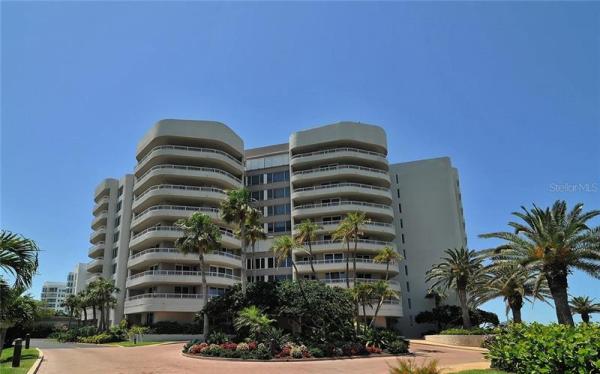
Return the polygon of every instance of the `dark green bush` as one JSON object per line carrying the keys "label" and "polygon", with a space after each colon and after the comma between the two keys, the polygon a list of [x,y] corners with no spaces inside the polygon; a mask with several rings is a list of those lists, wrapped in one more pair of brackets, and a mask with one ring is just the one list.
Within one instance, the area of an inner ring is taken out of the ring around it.
{"label": "dark green bush", "polygon": [[316,348],[311,348],[310,347],[309,352],[312,357],[319,358],[324,357],[324,352],[319,348],[318,348],[314,347]]}
{"label": "dark green bush", "polygon": [[443,330],[438,333],[441,335],[486,335],[498,333],[499,329],[491,329],[475,327],[470,329],[454,328]]}
{"label": "dark green bush", "polygon": [[85,337],[81,337],[77,340],[82,343],[103,344],[113,342],[122,341],[123,339],[122,338],[112,334],[109,332],[104,332],[99,334],[91,336]]}
{"label": "dark green bush", "polygon": [[535,323],[530,325],[520,324],[513,324],[499,333],[490,345],[487,356],[491,361],[492,367],[518,374],[541,373],[554,374],[565,373],[596,374],[600,373],[600,324],[580,324],[574,327],[554,324],[550,325],[544,325]]}
{"label": "dark green bush", "polygon": [[[460,307],[453,305],[445,305],[435,308],[431,311],[425,311],[418,314],[415,318],[415,322],[422,324],[426,323],[438,326],[437,330],[442,330],[451,327],[458,327],[462,326],[462,312]],[[482,324],[490,324],[496,326],[499,324],[499,320],[496,314],[479,309],[471,310],[469,312],[472,324],[475,326]]]}
{"label": "dark green bush", "polygon": [[409,344],[408,341],[404,340],[396,340],[389,343],[386,350],[390,353],[393,354],[403,354],[408,353]]}
{"label": "dark green bush", "polygon": [[211,331],[208,335],[206,342],[209,344],[221,344],[226,342],[230,340],[228,336],[224,332],[218,331],[214,330],[216,331]]}

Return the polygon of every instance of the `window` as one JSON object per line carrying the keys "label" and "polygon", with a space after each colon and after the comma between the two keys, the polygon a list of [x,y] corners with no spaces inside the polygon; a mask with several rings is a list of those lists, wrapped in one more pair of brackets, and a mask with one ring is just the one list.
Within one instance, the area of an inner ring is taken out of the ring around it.
{"label": "window", "polygon": [[408,298],[407,301],[408,301],[408,305],[409,309],[412,309],[412,303],[410,298]]}
{"label": "window", "polygon": [[122,206],[122,200],[119,200],[117,203],[116,207],[116,211],[119,212],[121,210]]}
{"label": "window", "polygon": [[345,273],[341,272],[328,272],[326,273],[325,274],[325,279],[329,280],[338,279],[344,279],[344,277]]}
{"label": "window", "polygon": [[400,227],[403,228],[403,219],[400,219]]}
{"label": "window", "polygon": [[287,181],[290,179],[289,170],[284,171],[268,173],[267,176],[267,183],[273,183]]}
{"label": "window", "polygon": [[267,227],[268,229],[268,233],[287,232],[291,231],[291,221],[280,221],[276,222],[268,223]]}
{"label": "window", "polygon": [[272,199],[288,197],[290,196],[290,188],[288,187],[281,187],[283,188],[279,188],[271,189],[267,190],[267,195],[268,199]]}
{"label": "window", "polygon": [[116,258],[118,254],[118,248],[113,248],[112,251],[112,258]]}
{"label": "window", "polygon": [[404,234],[401,234],[401,239],[403,244],[405,244],[405,238]]}
{"label": "window", "polygon": [[255,261],[255,269],[264,269],[265,267],[265,258],[256,258]]}
{"label": "window", "polygon": [[113,234],[113,242],[117,242],[119,239],[119,232],[117,232]]}
{"label": "window", "polygon": [[407,265],[404,265],[405,273],[405,275],[408,275],[408,269]]}
{"label": "window", "polygon": [[274,259],[273,257],[269,257],[267,263],[267,268],[274,268]]}
{"label": "window", "polygon": [[403,248],[403,256],[405,260],[407,259],[406,252],[405,248],[404,250]]}
{"label": "window", "polygon": [[399,213],[402,213],[402,208],[401,204],[398,204],[398,209]]}
{"label": "window", "polygon": [[406,285],[407,292],[410,292],[410,284],[407,280]]}
{"label": "window", "polygon": [[246,269],[247,267],[247,269],[251,269],[252,268],[251,266],[252,264],[251,259],[247,259]]}
{"label": "window", "polygon": [[119,226],[120,224],[120,222],[121,216],[117,216],[114,221],[114,226],[115,228]]}
{"label": "window", "polygon": [[372,279],[372,274],[368,273],[357,273],[357,278],[366,279]]}
{"label": "window", "polygon": [[281,205],[276,205],[268,206],[267,210],[267,214],[268,216],[281,215],[286,215],[291,213],[291,208],[289,204],[279,204]]}
{"label": "window", "polygon": [[258,191],[253,191],[250,193],[250,197],[252,201],[260,201],[264,200],[264,194],[262,190]]}
{"label": "window", "polygon": [[117,264],[113,264],[112,267],[112,274],[115,274],[116,272]]}
{"label": "window", "polygon": [[400,198],[400,191],[401,190],[397,189],[397,197]]}
{"label": "window", "polygon": [[395,175],[396,182],[398,185],[399,181],[398,174]]}
{"label": "window", "polygon": [[123,193],[123,186],[121,186],[118,190],[118,196],[120,197]]}
{"label": "window", "polygon": [[263,183],[263,174],[259,174],[255,175],[249,176],[247,178],[247,185],[249,186],[258,185]]}

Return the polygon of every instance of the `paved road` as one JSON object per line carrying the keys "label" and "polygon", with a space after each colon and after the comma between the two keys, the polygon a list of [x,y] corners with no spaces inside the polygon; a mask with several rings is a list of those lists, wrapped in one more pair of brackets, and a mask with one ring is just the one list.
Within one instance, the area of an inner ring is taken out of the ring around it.
{"label": "paved road", "polygon": [[[389,373],[389,365],[394,364],[398,358],[384,357],[325,361],[297,362],[231,362],[212,360],[203,360],[184,357],[180,353],[182,344],[174,344],[128,348],[118,347],[97,347],[88,345],[74,344],[62,347],[56,343],[38,342],[38,346],[45,345],[49,348],[41,348],[44,352],[44,360],[38,373],[43,374],[174,374],[190,373],[217,374],[233,373],[256,374],[279,373],[293,374],[316,373],[343,373],[348,374]],[[480,368],[488,367],[480,352],[417,344],[411,344],[411,350],[414,354],[414,359],[419,362],[429,359],[437,359],[441,366],[449,368]],[[410,358],[402,356],[403,361]]]}

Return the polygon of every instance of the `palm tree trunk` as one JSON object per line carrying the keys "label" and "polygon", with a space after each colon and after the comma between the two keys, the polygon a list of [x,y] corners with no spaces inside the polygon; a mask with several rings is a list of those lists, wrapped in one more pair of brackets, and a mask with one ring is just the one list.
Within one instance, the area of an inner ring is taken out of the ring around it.
{"label": "palm tree trunk", "polygon": [[462,313],[463,327],[463,328],[468,329],[472,328],[471,327],[471,322],[469,314],[469,310],[467,304],[467,297],[466,290],[462,288],[460,288],[456,291],[458,291],[458,295]]}
{"label": "palm tree trunk", "polygon": [[96,327],[98,327],[98,324],[96,312],[96,304],[92,305],[92,312],[93,322]]}
{"label": "palm tree trunk", "polygon": [[585,323],[589,323],[590,319],[590,318],[589,314],[584,312],[585,313],[581,313],[581,317],[583,322]]}
{"label": "palm tree trunk", "polygon": [[82,309],[84,316],[84,323],[87,324],[88,317],[87,316],[87,308],[86,307],[82,308]]}
{"label": "palm tree trunk", "polygon": [[[304,300],[308,307],[310,304],[304,290],[303,285],[301,278],[297,278],[298,284],[300,290]],[[296,274],[298,274],[298,270],[296,265],[294,261],[292,259],[292,265]]]}
{"label": "palm tree trunk", "polygon": [[515,307],[511,307],[511,311],[513,316],[513,322],[516,323],[522,323],[521,312],[521,308],[516,306]]}
{"label": "palm tree trunk", "polygon": [[253,283],[256,283],[256,273],[254,268],[255,266],[255,243],[253,240],[252,245],[252,250],[251,263],[252,275],[252,279]]}
{"label": "palm tree trunk", "polygon": [[370,322],[369,327],[372,327],[376,318],[385,299],[385,296],[382,295],[378,303],[373,317]]}
{"label": "palm tree trunk", "polygon": [[102,303],[101,302],[99,310],[100,314],[99,330],[102,331],[104,330],[104,316],[105,318],[104,309],[104,304]]}
{"label": "palm tree trunk", "polygon": [[568,287],[567,275],[566,271],[560,271],[559,274],[552,274],[546,273],[546,277],[551,294],[554,301],[557,318],[559,324],[563,324],[573,326],[574,324],[573,318],[570,310],[567,291]]}
{"label": "palm tree trunk", "polygon": [[68,328],[69,330],[71,327],[73,314],[71,310],[69,313]]}
{"label": "palm tree trunk", "polygon": [[[356,235],[354,238],[354,242],[353,263],[353,286],[356,287],[357,285],[356,259],[357,251],[358,236]],[[359,309],[358,300],[356,300],[355,307],[355,314],[357,317],[357,321],[358,319],[359,313]]]}
{"label": "palm tree trunk", "polygon": [[387,282],[389,278],[389,269],[390,261],[387,261],[386,264],[386,270],[385,281]]}
{"label": "palm tree trunk", "polygon": [[[204,262],[202,254],[200,257],[200,266],[202,277],[203,304],[204,304],[203,308],[206,308],[208,301],[208,287],[206,277],[206,271]],[[203,314],[203,331],[204,339],[206,339],[208,335],[209,329],[209,320],[208,315],[205,311]]]}
{"label": "palm tree trunk", "polygon": [[351,242],[347,241],[347,246],[346,265],[346,281],[347,289],[350,289],[349,265],[350,251],[350,243]]}
{"label": "palm tree trunk", "polygon": [[307,243],[308,243],[309,251],[309,262],[310,264],[313,277],[314,278],[316,279],[316,272],[313,263],[313,259],[312,244],[310,238]]}
{"label": "palm tree trunk", "polygon": [[246,292],[247,285],[246,266],[246,228],[245,220],[241,220],[240,223],[241,245],[241,256],[242,262],[241,273],[241,277],[242,291],[245,296]]}

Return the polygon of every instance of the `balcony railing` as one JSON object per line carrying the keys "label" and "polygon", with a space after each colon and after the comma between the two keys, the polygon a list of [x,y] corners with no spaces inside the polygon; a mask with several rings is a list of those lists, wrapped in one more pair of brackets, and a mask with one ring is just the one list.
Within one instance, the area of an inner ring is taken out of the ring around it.
{"label": "balcony railing", "polygon": [[222,155],[237,163],[237,164],[241,166],[242,162],[229,154],[223,151],[215,149],[210,148],[192,147],[184,146],[164,145],[162,146],[157,146],[151,149],[146,156],[141,159],[138,164],[140,164],[150,157],[153,152],[160,150],[180,150],[196,152],[213,153],[217,154]]}
{"label": "balcony railing", "polygon": [[[175,248],[151,248],[136,253],[131,255],[129,258],[131,260],[147,254],[154,253],[177,253],[182,254],[179,250]],[[242,258],[239,256],[228,252],[222,251],[213,251],[208,254],[212,254],[227,257],[238,260]]]}
{"label": "balcony railing", "polygon": [[317,168],[294,172],[293,175],[301,175],[319,172],[345,169],[349,169],[365,171],[384,174],[388,176],[388,171],[384,170],[366,167],[354,165],[337,165],[335,166],[331,166],[321,167]]}
{"label": "balcony railing", "polygon": [[219,208],[205,207],[179,206],[177,205],[157,205],[146,209],[138,214],[134,215],[134,220],[141,217],[150,212],[158,210],[174,210],[181,211],[198,212],[202,212],[219,213]]}
{"label": "balcony railing", "polygon": [[387,156],[382,153],[355,148],[344,147],[329,149],[318,151],[307,153],[303,153],[292,156],[291,159],[295,159],[300,158],[312,156],[328,154],[342,152],[354,152],[371,155],[385,158]]}
{"label": "balcony railing", "polygon": [[[326,283],[346,283],[346,279],[347,280],[352,283],[353,282],[353,278],[327,278],[323,279],[319,279],[322,281]],[[384,279],[364,278],[358,278],[356,279],[357,283],[375,283],[381,281],[385,281]],[[394,285],[398,285],[398,282],[389,280],[387,282]]]}
{"label": "balcony railing", "polygon": [[[128,279],[131,280],[139,278],[145,276],[185,276],[200,277],[203,273],[199,271],[188,271],[166,270],[149,270],[129,276]],[[206,272],[206,276],[225,278],[234,280],[239,281],[240,277],[235,275],[217,272]]]}
{"label": "balcony railing", "polygon": [[214,168],[201,167],[180,165],[166,164],[162,164],[160,165],[156,165],[151,168],[141,176],[135,179],[136,181],[140,181],[147,175],[152,172],[156,170],[167,169],[182,170],[197,171],[217,173],[231,178],[240,183],[243,181],[239,178],[230,173],[220,169]]}
{"label": "balcony railing", "polygon": [[[389,246],[393,245],[393,243],[379,240],[365,239],[358,239],[357,243],[377,244],[378,245]],[[312,246],[319,245],[340,244],[346,244],[341,240],[318,240],[320,241],[315,241],[311,242]],[[353,243],[354,241],[350,242]]]}
{"label": "balcony railing", "polygon": [[326,203],[304,204],[298,205],[293,208],[296,209],[308,209],[313,208],[328,207],[344,205],[349,205],[362,206],[379,208],[389,210],[393,209],[388,205],[374,203],[370,203],[359,201],[346,200],[342,200],[342,201]]}
{"label": "balcony railing", "polygon": [[214,187],[200,187],[181,185],[161,184],[157,185],[151,187],[147,189],[139,195],[135,196],[134,200],[138,200],[148,193],[157,190],[165,189],[185,191],[201,191],[219,193],[224,195],[227,193],[222,189]]}
{"label": "balcony railing", "polygon": [[[133,235],[132,240],[137,238],[149,232],[158,231],[168,231],[183,232],[183,230],[176,226],[154,226],[156,227],[151,227],[143,230],[137,234]],[[228,229],[220,228],[221,235],[225,235],[233,238],[237,238],[233,231]]]}
{"label": "balcony railing", "polygon": [[[127,301],[131,301],[143,299],[202,299],[204,295],[200,293],[198,294],[194,294],[172,293],[143,293],[145,294],[136,295],[127,297]],[[209,293],[209,299],[211,298],[221,296],[216,293]]]}
{"label": "balcony railing", "polygon": [[[339,225],[339,224],[344,221],[340,219],[341,220],[320,221],[315,221],[314,223],[319,226],[334,225]],[[372,221],[368,221],[368,222],[360,226],[366,226],[371,225],[385,227],[393,227],[393,225],[389,223]]]}
{"label": "balcony railing", "polygon": [[[346,263],[346,259],[322,259],[318,260],[314,260],[311,262],[315,265],[320,264],[331,264]],[[356,258],[356,263],[374,263],[378,264],[387,265],[387,263],[374,261],[373,259]],[[307,261],[296,261],[296,265],[309,265],[311,261],[305,260]],[[353,258],[349,258],[347,262],[351,263],[353,262]],[[397,261],[392,261],[388,264],[395,265]]]}
{"label": "balcony railing", "polygon": [[356,187],[365,189],[369,189],[383,191],[389,191],[389,188],[374,186],[366,184],[356,183],[333,183],[331,184],[321,185],[294,189],[293,192],[300,192],[318,190],[335,188],[344,187]]}

